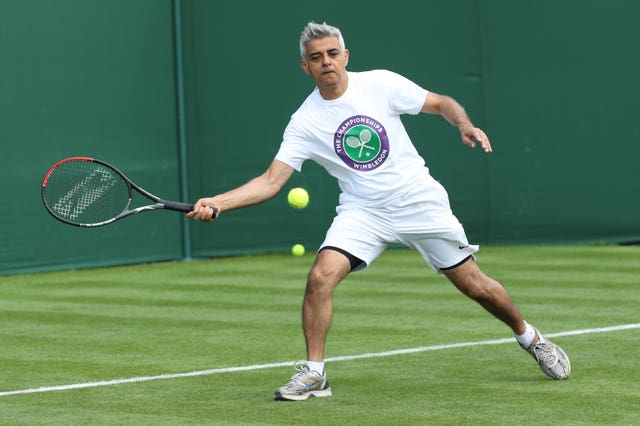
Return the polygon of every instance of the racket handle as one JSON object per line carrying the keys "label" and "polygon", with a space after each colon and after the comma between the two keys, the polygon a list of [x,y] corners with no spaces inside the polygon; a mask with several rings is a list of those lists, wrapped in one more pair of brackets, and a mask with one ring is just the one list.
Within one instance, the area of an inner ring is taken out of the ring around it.
{"label": "racket handle", "polygon": [[193,210],[193,204],[181,203],[182,202],[169,201],[163,200],[162,203],[164,204],[164,208],[170,210],[185,212],[189,212]]}

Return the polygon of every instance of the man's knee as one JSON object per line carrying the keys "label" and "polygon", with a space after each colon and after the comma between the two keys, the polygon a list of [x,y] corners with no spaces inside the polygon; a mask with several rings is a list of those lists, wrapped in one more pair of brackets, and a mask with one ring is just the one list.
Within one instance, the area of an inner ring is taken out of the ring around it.
{"label": "man's knee", "polygon": [[320,296],[324,296],[332,294],[334,290],[341,280],[342,278],[334,271],[314,266],[308,273],[306,289],[306,295],[309,297]]}
{"label": "man's knee", "polygon": [[465,295],[475,300],[485,300],[491,297],[491,288],[494,281],[484,274],[473,260],[471,260],[453,269],[443,271],[452,283]]}
{"label": "man's knee", "polygon": [[330,270],[314,265],[309,272],[307,278],[307,287],[320,288],[330,286],[335,282],[335,273]]}
{"label": "man's knee", "polygon": [[307,281],[307,287],[311,287],[315,289],[329,288],[332,290],[350,271],[350,265],[348,260],[343,254],[330,250],[324,250],[320,252],[308,274]]}

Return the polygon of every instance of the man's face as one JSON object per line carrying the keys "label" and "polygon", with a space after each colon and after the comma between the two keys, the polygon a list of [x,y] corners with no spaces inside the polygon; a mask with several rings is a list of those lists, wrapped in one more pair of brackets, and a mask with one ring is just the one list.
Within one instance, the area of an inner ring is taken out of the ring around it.
{"label": "man's face", "polygon": [[306,47],[307,53],[305,59],[301,60],[301,67],[316,83],[321,92],[333,91],[341,94],[346,90],[347,78],[346,68],[348,61],[349,52],[340,48],[338,37],[326,37],[321,39],[317,39],[309,41]]}

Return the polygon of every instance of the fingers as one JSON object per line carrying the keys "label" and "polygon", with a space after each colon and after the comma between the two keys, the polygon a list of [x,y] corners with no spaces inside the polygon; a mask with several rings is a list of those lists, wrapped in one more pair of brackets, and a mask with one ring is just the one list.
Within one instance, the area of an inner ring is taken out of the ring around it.
{"label": "fingers", "polygon": [[485,133],[480,129],[475,128],[476,132],[475,138],[480,144],[480,145],[484,152],[488,153],[492,152],[492,148],[489,140]]}
{"label": "fingers", "polygon": [[476,146],[476,142],[479,143],[484,152],[488,153],[492,152],[492,148],[489,140],[485,133],[481,129],[477,128],[473,128],[463,134],[463,142],[469,146],[473,148]]}
{"label": "fingers", "polygon": [[219,208],[215,207],[205,204],[205,201],[202,199],[197,201],[193,208],[193,211],[187,213],[187,217],[200,221],[208,222],[216,219],[219,214]]}

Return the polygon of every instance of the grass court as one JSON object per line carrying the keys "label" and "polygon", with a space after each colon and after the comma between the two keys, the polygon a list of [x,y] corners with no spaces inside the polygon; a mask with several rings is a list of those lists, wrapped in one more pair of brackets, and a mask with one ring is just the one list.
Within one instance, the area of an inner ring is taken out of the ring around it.
{"label": "grass court", "polygon": [[508,328],[455,290],[444,277],[434,274],[415,252],[401,249],[387,251],[367,270],[349,276],[336,290],[334,322],[327,343],[327,373],[335,396],[303,402],[273,402],[273,390],[290,379],[293,361],[305,357],[300,314],[306,274],[314,256],[260,255],[177,263],[163,263],[0,277],[0,423],[10,425],[80,424],[183,425],[195,424],[266,425],[345,425],[640,424],[640,246],[598,246],[482,247],[477,259],[483,269],[507,287],[526,319],[564,348],[572,360],[572,378],[562,382],[548,381],[528,354],[519,349]]}

